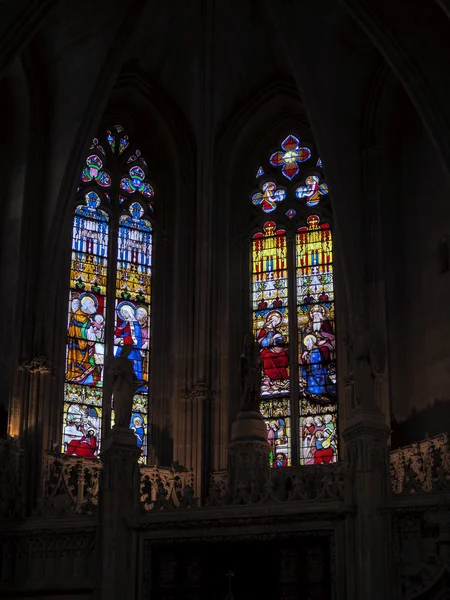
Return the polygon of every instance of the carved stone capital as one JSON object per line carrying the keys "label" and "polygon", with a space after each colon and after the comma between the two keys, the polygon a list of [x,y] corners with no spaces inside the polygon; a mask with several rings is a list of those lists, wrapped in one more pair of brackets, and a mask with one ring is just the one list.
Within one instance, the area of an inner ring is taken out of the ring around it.
{"label": "carved stone capital", "polygon": [[51,373],[51,365],[49,357],[43,356],[34,357],[28,361],[24,361],[19,367],[20,370],[24,370],[34,373],[47,374]]}

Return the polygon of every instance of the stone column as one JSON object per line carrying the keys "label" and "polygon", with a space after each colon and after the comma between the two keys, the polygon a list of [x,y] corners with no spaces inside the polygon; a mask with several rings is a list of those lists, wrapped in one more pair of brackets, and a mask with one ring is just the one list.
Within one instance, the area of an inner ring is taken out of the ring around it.
{"label": "stone column", "polygon": [[389,466],[389,455],[387,442],[389,431],[382,413],[375,407],[371,410],[365,408],[355,411],[347,422],[347,427],[342,436],[346,442],[349,472],[352,483],[352,502],[356,510],[356,514],[348,518],[347,525],[348,531],[347,563],[352,565],[348,575],[354,579],[348,582],[348,589],[353,590],[352,598],[370,600],[391,599],[391,585],[389,551],[390,524],[389,517],[383,510],[387,503],[391,492]]}
{"label": "stone column", "polygon": [[228,493],[235,498],[239,495],[245,494],[245,496],[253,501],[257,500],[265,490],[265,485],[270,475],[269,458],[270,446],[267,440],[267,430],[262,415],[257,411],[248,410],[239,412],[236,421],[232,424],[228,463]]}
{"label": "stone column", "polygon": [[136,563],[136,529],[139,523],[140,501],[140,472],[138,462],[140,451],[137,446],[136,437],[131,429],[114,426],[104,440],[101,456],[103,470],[99,501],[99,540],[101,572],[101,592],[100,596],[102,600],[133,600]]}

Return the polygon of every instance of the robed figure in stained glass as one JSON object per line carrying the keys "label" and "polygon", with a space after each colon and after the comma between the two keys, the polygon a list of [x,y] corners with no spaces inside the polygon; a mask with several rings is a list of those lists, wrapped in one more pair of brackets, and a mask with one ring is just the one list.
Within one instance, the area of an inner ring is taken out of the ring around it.
{"label": "robed figure in stained glass", "polygon": [[143,393],[145,387],[143,384],[143,357],[141,352],[143,344],[143,337],[141,327],[136,317],[134,306],[130,303],[124,302],[119,305],[117,311],[122,321],[115,329],[115,343],[118,347],[116,353],[117,358],[121,356],[124,347],[132,346],[132,348],[126,355],[133,363],[133,369],[136,380],[141,383],[136,393]]}
{"label": "robed figure in stained glass", "polygon": [[287,380],[289,376],[287,369],[289,363],[288,352],[288,347],[283,335],[278,329],[282,322],[283,317],[280,311],[275,310],[268,313],[265,320],[264,327],[258,332],[258,339],[261,349],[260,354],[263,364],[264,373],[271,381]]}
{"label": "robed figure in stained glass", "polygon": [[335,359],[336,339],[335,333],[331,321],[329,320],[325,306],[318,304],[311,307],[309,311],[309,317],[306,331],[312,334],[316,337],[318,347],[325,362]]}
{"label": "robed figure in stained glass", "polygon": [[99,381],[101,377],[101,367],[96,365],[95,356],[95,344],[98,339],[97,335],[98,329],[92,326],[94,322],[98,325],[94,318],[97,308],[97,300],[94,295],[88,294],[83,294],[72,300],[72,309],[73,313],[68,328],[67,371],[66,377],[67,381],[88,385],[96,385]]}

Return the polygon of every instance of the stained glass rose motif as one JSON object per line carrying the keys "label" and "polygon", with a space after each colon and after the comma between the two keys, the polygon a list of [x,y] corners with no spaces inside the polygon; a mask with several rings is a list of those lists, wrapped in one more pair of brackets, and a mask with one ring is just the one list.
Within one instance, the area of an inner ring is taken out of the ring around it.
{"label": "stained glass rose motif", "polygon": [[148,198],[152,197],[154,195],[154,191],[152,187],[149,183],[144,182],[145,174],[143,170],[139,166],[135,166],[129,169],[130,178],[122,178],[120,184],[120,188],[124,191],[131,194],[137,192]]}
{"label": "stained glass rose motif", "polygon": [[273,166],[281,166],[283,175],[291,181],[299,171],[299,167],[298,163],[306,162],[310,158],[311,152],[308,148],[299,146],[300,142],[295,136],[290,135],[281,143],[282,152],[278,151],[271,155],[270,162]]}
{"label": "stained glass rose motif", "polygon": [[86,162],[86,167],[82,170],[81,180],[85,183],[92,181],[94,181],[103,187],[110,187],[111,183],[111,178],[109,174],[101,170],[103,166],[102,161],[99,156],[93,154],[87,157]]}

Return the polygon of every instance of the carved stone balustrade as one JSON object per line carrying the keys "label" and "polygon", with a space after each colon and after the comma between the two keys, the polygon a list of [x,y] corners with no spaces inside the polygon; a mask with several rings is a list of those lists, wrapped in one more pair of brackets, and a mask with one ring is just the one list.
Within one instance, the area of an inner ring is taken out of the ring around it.
{"label": "carved stone balustrade", "polygon": [[[263,490],[257,498],[248,495],[244,489],[238,489],[231,495],[227,488],[227,475],[225,471],[216,472],[211,476],[210,491],[205,503],[208,507],[251,506],[292,502],[310,502],[331,501],[343,503],[345,499],[347,469],[344,463],[332,465],[322,465],[292,468],[272,469]],[[87,515],[95,514],[97,510],[101,465],[99,460],[48,454],[44,456],[42,494],[39,502],[36,516]],[[194,495],[194,477],[192,471],[184,471],[156,466],[141,466],[141,492],[140,501],[143,512],[147,514],[151,511],[168,511],[199,508],[200,502]]]}
{"label": "carved stone balustrade", "polygon": [[441,434],[435,437],[427,439],[412,445],[400,448],[390,453],[390,468],[393,493],[406,495],[410,494],[428,492],[450,492],[450,442],[448,434]]}
{"label": "carved stone balustrade", "polygon": [[[102,466],[100,460],[50,454],[44,456],[42,492],[38,505],[36,516],[86,515],[95,514],[98,504],[98,496]],[[144,511],[193,507],[198,505],[193,493],[193,471],[178,471],[174,469],[155,466],[145,466],[140,468],[141,474],[141,506]]]}
{"label": "carved stone balustrade", "polygon": [[291,468],[275,469],[271,470],[264,489],[257,498],[243,490],[237,490],[234,494],[230,494],[227,485],[227,477],[224,471],[214,473],[211,477],[210,493],[206,504],[212,506],[261,505],[269,503],[273,504],[300,501],[301,502],[313,502],[328,501],[345,502],[347,468],[344,463],[331,465],[322,465]]}
{"label": "carved stone balustrade", "polygon": [[80,458],[62,455],[46,454],[43,460],[43,472],[42,490],[37,509],[37,515],[49,517],[64,515],[89,515],[95,513],[98,505],[98,493],[100,472],[102,467],[100,461],[94,459]]}
{"label": "carved stone balustrade", "polygon": [[178,471],[172,468],[164,468],[156,466],[149,466],[147,467],[141,467],[141,506],[144,511],[159,510],[170,510],[182,508],[193,508],[198,507],[198,502],[194,495],[194,480],[193,471]]}

